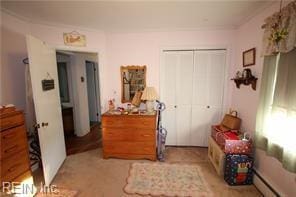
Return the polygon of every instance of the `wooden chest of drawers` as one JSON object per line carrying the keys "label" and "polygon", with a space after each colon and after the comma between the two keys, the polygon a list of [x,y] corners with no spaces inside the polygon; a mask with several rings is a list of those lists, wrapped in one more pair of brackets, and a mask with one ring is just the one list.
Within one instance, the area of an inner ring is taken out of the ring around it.
{"label": "wooden chest of drawers", "polygon": [[0,113],[0,123],[1,153],[0,157],[1,167],[1,171],[0,180],[2,186],[2,182],[8,182],[15,181],[20,182],[30,177],[31,177],[30,160],[29,161],[28,146],[26,132],[24,121],[24,116],[22,111],[18,111],[14,110],[7,113]]}
{"label": "wooden chest of drawers", "polygon": [[103,146],[103,157],[105,158],[112,157],[128,159],[145,159],[156,160],[156,115],[113,115],[103,114],[102,119]]}

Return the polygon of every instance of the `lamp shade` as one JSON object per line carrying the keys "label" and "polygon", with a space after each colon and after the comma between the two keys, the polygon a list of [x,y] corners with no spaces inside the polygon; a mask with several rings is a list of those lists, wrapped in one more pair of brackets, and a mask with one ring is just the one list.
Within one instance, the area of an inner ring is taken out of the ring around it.
{"label": "lamp shade", "polygon": [[143,92],[143,93],[141,97],[142,100],[146,100],[151,101],[156,100],[158,99],[158,95],[154,87],[146,87]]}

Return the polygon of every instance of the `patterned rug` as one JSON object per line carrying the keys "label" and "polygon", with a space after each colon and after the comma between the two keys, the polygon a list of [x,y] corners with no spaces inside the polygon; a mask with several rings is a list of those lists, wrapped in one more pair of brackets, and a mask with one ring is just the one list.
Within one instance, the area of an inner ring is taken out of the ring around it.
{"label": "patterned rug", "polygon": [[200,169],[198,165],[177,164],[155,163],[133,163],[130,168],[129,175],[127,179],[127,184],[124,188],[124,191],[129,194],[151,195],[154,196],[181,196],[179,197],[187,196],[198,197],[207,196],[211,196],[211,191],[210,191],[207,183],[204,179]]}

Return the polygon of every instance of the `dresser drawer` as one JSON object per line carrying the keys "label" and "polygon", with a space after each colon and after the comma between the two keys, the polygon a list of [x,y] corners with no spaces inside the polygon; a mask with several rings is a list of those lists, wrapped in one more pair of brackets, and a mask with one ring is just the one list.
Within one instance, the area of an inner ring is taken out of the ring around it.
{"label": "dresser drawer", "polygon": [[29,170],[29,157],[26,149],[23,151],[18,153],[13,156],[1,161],[1,182],[4,181],[11,181],[15,178],[19,176],[21,174]]}
{"label": "dresser drawer", "polygon": [[1,152],[0,159],[4,159],[8,157],[18,153],[22,150],[27,149],[27,139],[25,131],[25,127],[24,125],[3,131],[0,135],[1,137]]}
{"label": "dresser drawer", "polygon": [[109,153],[128,154],[155,154],[156,151],[155,144],[154,142],[117,142],[113,141],[113,142],[108,141],[104,141],[103,146],[103,148],[104,152]]}
{"label": "dresser drawer", "polygon": [[155,130],[151,129],[146,129],[128,128],[103,128],[103,139],[109,141],[154,141],[155,139]]}
{"label": "dresser drawer", "polygon": [[10,128],[24,124],[24,117],[22,113],[18,112],[10,116],[1,117],[1,118],[0,122],[1,120],[0,129],[1,131],[6,129]]}
{"label": "dresser drawer", "polygon": [[127,114],[127,116],[123,118],[121,116],[115,117],[117,116],[113,116],[107,117],[109,116],[104,116],[102,119],[102,127],[105,128],[105,127],[112,128],[120,128],[124,127],[129,128],[148,128],[152,129],[156,128],[155,122],[155,118],[154,116],[148,117],[147,116],[143,117],[138,117],[140,116],[135,117],[131,115],[129,117]]}

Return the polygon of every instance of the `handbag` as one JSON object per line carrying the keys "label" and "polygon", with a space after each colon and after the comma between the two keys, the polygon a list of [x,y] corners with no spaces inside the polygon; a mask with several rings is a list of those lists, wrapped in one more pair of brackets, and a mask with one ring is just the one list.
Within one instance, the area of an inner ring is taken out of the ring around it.
{"label": "handbag", "polygon": [[221,123],[222,128],[223,127],[226,127],[226,129],[235,130],[239,130],[241,125],[241,119],[236,115],[238,114],[237,111],[230,111],[230,113],[229,114],[225,114],[223,119]]}

